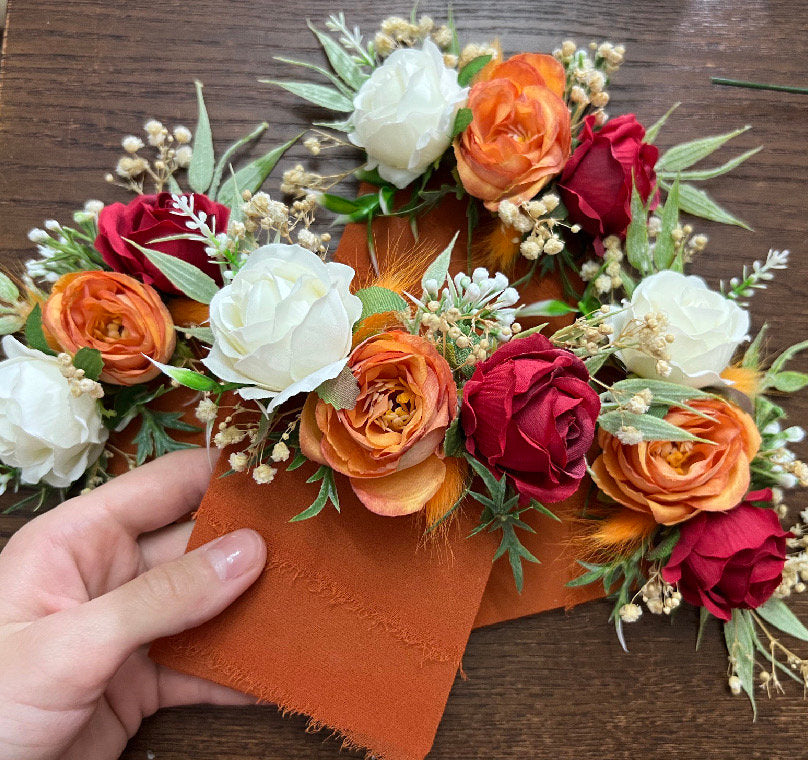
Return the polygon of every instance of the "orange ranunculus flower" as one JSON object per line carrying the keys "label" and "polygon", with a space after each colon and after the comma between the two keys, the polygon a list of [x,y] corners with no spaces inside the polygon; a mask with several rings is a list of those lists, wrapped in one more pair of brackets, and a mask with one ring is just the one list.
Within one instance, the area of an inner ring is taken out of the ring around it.
{"label": "orange ranunculus flower", "polygon": [[100,379],[111,384],[132,385],[148,381],[161,372],[146,357],[165,363],[171,357],[175,344],[174,326],[169,312],[154,289],[125,274],[97,270],[65,274],[55,283],[43,310],[43,325],[64,351],[73,354],[83,347],[98,349],[103,357],[104,369]]}
{"label": "orange ranunculus flower", "polygon": [[593,478],[598,487],[607,495],[630,509],[650,513],[659,524],[672,525],[690,519],[702,511],[727,511],[738,505],[748,490],[750,482],[750,464],[761,444],[761,437],[751,417],[739,408],[723,400],[709,398],[692,400],[688,405],[710,418],[705,418],[685,409],[672,408],[665,417],[667,421],[686,430],[706,442],[691,442],[645,441],[635,445],[624,445],[615,437],[601,429],[599,433],[599,443],[603,451],[592,466]]}
{"label": "orange ranunculus flower", "polygon": [[348,363],[359,385],[360,393],[355,408],[338,410],[322,401],[314,392],[308,396],[301,419],[300,444],[304,455],[347,476],[356,495],[370,511],[387,516],[406,515],[422,509],[441,487],[446,473],[441,451],[446,429],[456,415],[457,390],[449,364],[425,338],[399,331],[372,336],[353,350]]}
{"label": "orange ranunculus flower", "polygon": [[467,192],[484,201],[487,208],[496,212],[501,201],[507,199],[517,204],[530,199],[555,175],[559,173],[569,157],[571,147],[570,112],[563,99],[566,78],[563,65],[551,56],[527,53],[515,56],[504,62],[492,61],[480,71],[470,91],[468,104],[473,116],[471,124],[455,141],[454,150],[462,183]]}

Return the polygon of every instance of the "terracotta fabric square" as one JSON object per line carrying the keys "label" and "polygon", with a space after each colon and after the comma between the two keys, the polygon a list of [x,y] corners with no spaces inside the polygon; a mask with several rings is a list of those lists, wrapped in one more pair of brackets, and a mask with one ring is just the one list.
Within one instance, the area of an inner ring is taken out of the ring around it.
{"label": "terracotta fabric square", "polygon": [[[314,468],[305,466],[288,474],[281,469],[272,485],[259,486],[246,474],[221,477],[222,463],[199,510],[189,550],[235,528],[248,527],[261,531],[269,547],[268,567],[255,586],[218,618],[192,631],[155,643],[151,654],[159,663],[240,689],[287,710],[307,714],[314,726],[335,729],[349,743],[387,760],[421,760],[430,749],[472,626],[481,626],[602,596],[597,588],[567,589],[564,584],[577,573],[570,545],[574,522],[558,523],[538,515],[529,518],[538,534],[524,534],[523,541],[543,564],[525,566],[525,591],[517,594],[507,561],[490,564],[498,537],[486,534],[467,540],[481,508],[470,501],[443,543],[423,544],[421,517],[385,518],[369,513],[354,496],[346,479],[336,476],[343,513],[328,507],[315,518],[296,524],[287,520],[313,502],[318,486],[305,483]],[[407,262],[413,247],[436,256],[459,230],[452,272],[467,268],[465,202],[450,198],[419,219],[417,245],[407,219],[387,218],[373,222],[377,254],[382,272],[389,261]],[[372,281],[364,224],[347,226],[334,258],[355,268],[360,285]],[[561,297],[561,286],[555,277],[526,289],[526,301]],[[581,512],[582,494],[552,508],[560,516],[572,518]]]}

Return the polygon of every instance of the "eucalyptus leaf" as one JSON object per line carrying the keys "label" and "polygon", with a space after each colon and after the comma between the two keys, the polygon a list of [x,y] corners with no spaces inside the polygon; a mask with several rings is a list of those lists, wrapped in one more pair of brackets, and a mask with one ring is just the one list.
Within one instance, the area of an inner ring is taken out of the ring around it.
{"label": "eucalyptus leaf", "polygon": [[677,172],[687,169],[694,164],[713,153],[728,141],[750,129],[752,125],[748,125],[742,128],[723,134],[698,139],[677,145],[667,150],[660,158],[657,164],[657,170],[665,172]]}
{"label": "eucalyptus leaf", "polygon": [[10,304],[16,302],[19,298],[20,294],[18,289],[12,280],[4,273],[0,271],[0,300]]}
{"label": "eucalyptus leaf", "polygon": [[352,101],[335,88],[322,85],[305,82],[270,80],[272,79],[259,79],[260,82],[278,86],[305,100],[314,104],[337,112],[350,113],[354,110]]}
{"label": "eucalyptus leaf", "polygon": [[133,245],[176,287],[185,295],[195,301],[205,304],[209,304],[219,288],[215,281],[209,276],[193,265],[181,259],[152,249],[146,248],[129,239],[125,239],[127,243]]}
{"label": "eucalyptus leaf", "polygon": [[757,638],[748,615],[748,611],[735,609],[731,620],[724,623],[724,632],[727,649],[730,655],[735,661],[735,671],[752,705],[754,717],[757,713],[754,693],[755,685],[755,651],[754,640]]}
{"label": "eucalyptus leaf", "polygon": [[771,597],[766,602],[754,611],[764,620],[787,634],[803,641],[808,641],[808,629],[795,615],[784,601],[775,597]]}
{"label": "eucalyptus leaf", "polygon": [[301,61],[280,56],[275,56],[274,60],[292,65],[309,69],[315,71],[325,77],[344,95],[351,99],[355,93],[338,77],[334,75],[320,66],[309,62]]}
{"label": "eucalyptus leaf", "polygon": [[599,426],[611,434],[616,434],[621,427],[626,426],[634,427],[642,433],[644,440],[681,441],[698,441],[702,440],[687,431],[664,420],[648,414],[637,414],[621,411],[611,411],[599,415],[598,422]]}
{"label": "eucalyptus leaf", "polygon": [[456,232],[449,244],[436,258],[429,266],[422,277],[421,284],[423,289],[426,290],[426,283],[430,280],[434,280],[440,289],[446,280],[448,273],[453,249],[460,232]]}
{"label": "eucalyptus leaf", "polygon": [[361,69],[346,50],[330,36],[318,30],[307,20],[308,27],[314,33],[321,44],[330,63],[337,75],[353,90],[357,90],[368,77]]}
{"label": "eucalyptus leaf", "polygon": [[677,177],[670,189],[669,193],[662,211],[661,226],[654,249],[654,261],[657,270],[664,270],[670,268],[673,263],[675,255],[675,248],[672,234],[678,223],[679,205],[679,181]]}
{"label": "eucalyptus leaf", "polygon": [[225,170],[234,154],[245,145],[259,137],[269,126],[267,122],[263,122],[250,133],[240,138],[226,149],[217,163],[209,189],[210,196],[215,196],[219,188],[220,183]]}
{"label": "eucalyptus leaf", "polygon": [[353,126],[351,120],[350,119],[339,121],[341,120],[333,121],[316,121],[312,122],[312,125],[346,133],[349,133],[353,131]]}
{"label": "eucalyptus leaf", "polygon": [[621,400],[642,392],[647,389],[651,391],[655,399],[663,398],[668,402],[673,404],[699,398],[710,398],[711,394],[701,390],[661,380],[638,378],[631,378],[614,383],[611,387],[614,392],[619,395]]}
{"label": "eucalyptus leaf", "polygon": [[647,220],[647,211],[635,184],[633,183],[631,201],[631,220],[626,233],[626,253],[629,264],[644,276],[652,273],[652,260],[649,248]]}
{"label": "eucalyptus leaf", "polygon": [[22,318],[16,315],[6,315],[4,316],[0,316],[0,335],[5,335],[14,333],[20,330],[25,324]]}
{"label": "eucalyptus leaf", "polygon": [[187,336],[195,339],[205,344],[212,345],[214,341],[214,336],[211,328],[203,326],[193,326],[185,327],[175,326],[175,329],[179,332]]}
{"label": "eucalyptus leaf", "polygon": [[672,180],[677,175],[683,180],[702,181],[718,177],[731,171],[756,154],[761,150],[763,146],[758,147],[747,151],[717,167],[701,170],[687,170],[679,172],[659,172],[658,176],[662,179]]}
{"label": "eucalyptus leaf", "polygon": [[645,142],[649,143],[653,143],[658,135],[659,132],[670,116],[681,104],[680,102],[676,102],[665,114],[646,131]]}
{"label": "eucalyptus leaf", "polygon": [[210,124],[202,92],[203,86],[198,79],[195,83],[198,107],[198,115],[196,129],[194,134],[193,151],[187,174],[190,188],[198,193],[205,193],[210,186],[214,171],[214,153],[212,136]]}
{"label": "eucalyptus leaf", "polygon": [[247,190],[254,194],[261,186],[285,152],[298,140],[301,135],[297,136],[280,146],[270,151],[237,171],[222,184],[217,193],[217,201],[226,205],[233,210],[240,207],[242,202],[241,193]]}
{"label": "eucalyptus leaf", "polygon": [[777,373],[781,371],[787,362],[791,360],[795,355],[805,350],[808,350],[808,339],[792,346],[783,351],[773,362],[771,366],[771,372]]}
{"label": "eucalyptus leaf", "polygon": [[[748,225],[725,210],[714,201],[703,191],[687,183],[681,183],[679,189],[679,207],[681,211],[706,219],[720,223],[737,226],[750,230]],[[667,185],[662,182],[663,188]]]}
{"label": "eucalyptus leaf", "polygon": [[805,388],[808,384],[808,375],[797,371],[785,371],[774,374],[767,375],[767,384],[772,386],[779,391],[786,393],[793,393]]}
{"label": "eucalyptus leaf", "polygon": [[762,359],[761,354],[762,343],[768,329],[768,325],[764,323],[760,330],[745,352],[741,364],[742,367],[756,369],[760,367]]}

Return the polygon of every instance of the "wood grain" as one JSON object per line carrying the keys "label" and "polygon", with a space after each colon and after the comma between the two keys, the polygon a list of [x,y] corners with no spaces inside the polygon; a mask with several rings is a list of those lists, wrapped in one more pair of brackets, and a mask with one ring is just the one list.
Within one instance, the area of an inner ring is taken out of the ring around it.
{"label": "wood grain", "polygon": [[[115,3],[83,0],[10,0],[0,83],[0,248],[3,264],[13,268],[32,254],[25,232],[46,218],[64,219],[89,196],[108,201],[125,199],[102,181],[119,154],[118,140],[151,117],[192,126],[195,110],[191,80],[203,79],[217,143],[220,147],[265,118],[271,126],[255,151],[279,144],[322,113],[256,81],[259,76],[290,76],[290,68],[273,60],[277,54],[315,60],[321,57],[304,23],[306,16],[318,22],[339,8],[323,0],[290,1],[214,0]],[[792,269],[754,299],[756,327],[766,318],[772,327],[771,351],[805,338],[808,132],[805,97],[711,87],[709,75],[807,85],[808,19],[802,0],[701,0],[649,3],[638,0],[575,0],[568,3],[460,0],[453,3],[463,40],[500,38],[506,51],[551,50],[562,38],[609,39],[627,44],[627,62],[611,90],[610,113],[634,112],[650,124],[676,100],[684,103],[659,138],[661,146],[747,124],[755,128],[734,141],[738,151],[762,144],[766,148],[730,177],[707,182],[710,193],[754,227],[754,232],[699,223],[712,242],[694,268],[712,282],[731,276],[773,247],[793,249]],[[726,662],[717,624],[711,625],[700,652],[694,652],[695,613],[683,610],[673,622],[648,615],[628,632],[631,655],[622,653],[606,620],[608,605],[597,602],[569,612],[554,612],[474,632],[463,664],[468,680],[457,680],[431,757],[458,760],[477,758],[701,758],[791,758],[802,754],[806,708],[795,684],[787,683],[788,696],[762,702],[756,724],[742,698],[731,698],[726,688]],[[337,757],[339,742],[305,732],[302,718],[282,718],[274,708],[224,709],[198,707],[166,711],[147,720],[123,757],[141,760],[151,751],[158,760]],[[345,15],[371,33],[380,17],[408,9],[388,1],[370,4],[343,0]],[[0,517],[0,543],[22,524],[26,516]],[[787,404],[796,421],[808,419],[808,396]],[[328,166],[350,166],[356,156],[327,157]],[[443,7],[427,1],[420,9],[439,17]],[[298,147],[280,164],[282,169],[304,155]],[[808,620],[808,600],[796,606]]]}

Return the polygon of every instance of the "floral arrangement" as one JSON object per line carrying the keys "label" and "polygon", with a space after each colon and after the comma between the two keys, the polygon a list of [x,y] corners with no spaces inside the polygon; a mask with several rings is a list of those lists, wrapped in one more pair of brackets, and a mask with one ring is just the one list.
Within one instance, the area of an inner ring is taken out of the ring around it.
{"label": "floral arrangement", "polygon": [[[235,170],[233,155],[267,128],[261,124],[217,159],[200,84],[196,132],[147,121],[144,136],[123,138],[124,155],[107,181],[137,194],[128,204],[89,201],[68,227],[52,220],[29,234],[40,253],[21,281],[0,277],[0,323],[6,360],[0,363],[0,476],[3,487],[34,486],[41,505],[49,489],[94,488],[124,467],[200,441],[226,450],[231,474],[248,472],[258,485],[314,461],[318,496],[292,520],[312,519],[349,488],[369,511],[386,517],[418,516],[428,537],[465,509],[479,518],[472,534],[499,532],[496,559],[507,555],[518,590],[524,583],[522,561],[538,561],[522,542],[526,511],[554,517],[551,506],[589,488],[577,546],[586,572],[574,584],[601,582],[616,601],[612,616],[624,645],[623,625],[648,612],[671,614],[683,600],[724,621],[731,666],[730,688],[752,696],[756,652],[772,665],[761,677],[768,691],[779,687],[779,670],[808,685],[808,663],[783,646],[769,627],[808,640],[808,634],[783,601],[808,575],[802,525],[783,530],[783,488],[808,483],[808,469],[787,448],[804,433],[781,425],[785,413],[767,394],[802,390],[808,377],[785,367],[803,343],[766,362],[763,329],[746,349],[750,320],[745,300],[788,264],[788,252],[774,252],[717,290],[684,270],[708,243],[679,213],[745,226],[697,187],[697,182],[729,172],[757,151],[747,151],[712,169],[695,166],[743,130],[695,140],[661,152],[653,143],[672,110],[647,130],[632,114],[608,118],[609,84],[624,58],[622,45],[565,43],[551,55],[525,53],[506,58],[497,44],[460,46],[452,20],[388,18],[369,43],[339,15],[315,33],[333,70],[288,60],[319,72],[330,84],[272,80],[289,91],[347,118],[315,124],[303,143],[315,157],[330,148],[362,150],[361,164],[345,174],[324,175],[298,165],[283,173],[283,203],[259,189],[292,141]],[[454,240],[442,251],[411,250],[393,266],[383,266],[373,254],[373,219],[403,216],[416,228],[422,215],[450,199],[464,203],[469,243],[458,268]],[[374,276],[361,283],[351,267],[328,258],[330,234],[313,229],[318,207],[337,214],[337,223],[366,223]],[[532,286],[555,276],[564,297],[531,302]],[[352,198],[330,192],[350,175],[369,191]],[[553,330],[539,320],[560,318]]]}

